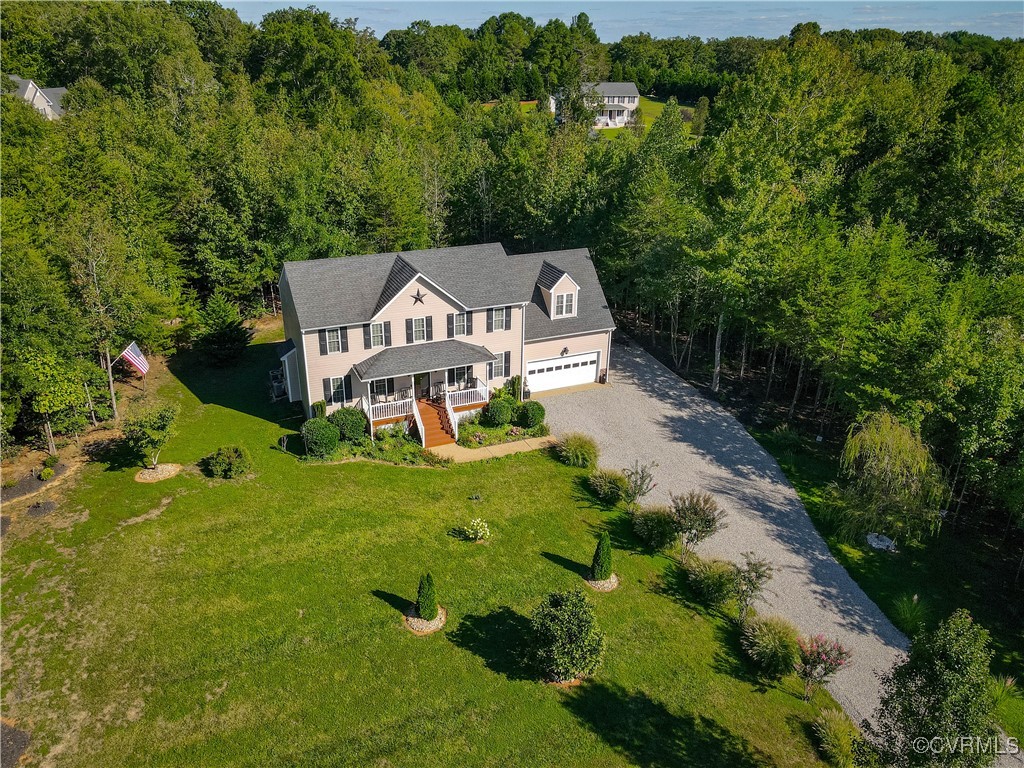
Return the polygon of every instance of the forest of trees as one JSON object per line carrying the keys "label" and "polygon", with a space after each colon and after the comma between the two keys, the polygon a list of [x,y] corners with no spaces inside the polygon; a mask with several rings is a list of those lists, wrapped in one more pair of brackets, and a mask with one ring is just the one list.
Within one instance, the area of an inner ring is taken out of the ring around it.
{"label": "forest of trees", "polygon": [[[511,251],[589,246],[615,310],[643,320],[683,372],[707,344],[711,390],[719,390],[723,360],[742,377],[754,364],[768,373],[765,396],[850,424],[884,410],[922,438],[941,468],[950,510],[1012,527],[1024,521],[1024,43],[963,33],[829,32],[807,23],[777,40],[630,37],[602,44],[586,16],[539,25],[513,12],[495,16],[474,31],[420,22],[377,39],[371,32],[313,9],[273,11],[255,28],[214,3],[188,0],[165,3],[20,3],[4,5],[1,71],[69,89],[65,116],[52,124],[10,94],[2,100],[3,227],[2,376],[4,446],[71,432],[111,415],[105,361],[134,339],[149,353],[168,353],[190,344],[211,296],[261,313],[283,261],[499,240]],[[698,103],[693,124],[672,99],[648,132],[632,128],[610,140],[592,135],[585,121],[557,121],[542,109],[524,114],[517,102],[608,77],[635,80],[641,92]]]}

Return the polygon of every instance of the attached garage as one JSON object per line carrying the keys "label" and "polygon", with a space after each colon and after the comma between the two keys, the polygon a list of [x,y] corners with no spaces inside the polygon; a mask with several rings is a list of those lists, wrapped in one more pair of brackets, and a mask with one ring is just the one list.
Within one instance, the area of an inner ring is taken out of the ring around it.
{"label": "attached garage", "polygon": [[527,386],[532,393],[573,386],[597,381],[599,374],[599,360],[600,352],[593,352],[528,362],[526,366]]}

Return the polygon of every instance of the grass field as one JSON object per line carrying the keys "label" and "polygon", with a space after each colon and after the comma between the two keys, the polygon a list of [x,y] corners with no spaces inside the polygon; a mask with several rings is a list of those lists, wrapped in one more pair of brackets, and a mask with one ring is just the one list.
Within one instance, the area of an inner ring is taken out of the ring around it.
{"label": "grass field", "polygon": [[[158,399],[181,405],[180,429],[161,459],[187,467],[178,477],[148,486],[132,481],[138,466],[114,448],[86,468],[57,511],[5,536],[3,595],[5,716],[32,734],[32,752],[70,766],[290,765],[419,766],[819,766],[808,726],[818,708],[835,704],[824,692],[805,705],[795,679],[764,687],[740,660],[734,623],[693,604],[670,559],[639,552],[621,513],[599,507],[583,490],[580,473],[539,452],[446,469],[408,468],[368,463],[308,464],[274,448],[280,436],[298,427],[293,408],[268,404],[262,382],[274,359],[272,340],[264,334],[234,371],[209,371],[187,358],[171,361],[171,373],[149,386]],[[622,587],[609,594],[589,593],[607,637],[606,662],[593,681],[572,689],[540,683],[521,655],[527,639],[526,617],[547,591],[580,586],[599,530],[611,529]],[[401,615],[426,569],[432,570],[450,618],[444,631],[416,638],[402,627]],[[189,467],[215,447],[241,443],[254,454],[254,477],[233,481],[211,481]],[[494,538],[477,546],[448,534],[475,516],[489,521]]]}
{"label": "grass field", "polygon": [[[1021,605],[1013,604],[1008,584],[993,583],[993,574],[1004,572],[993,564],[995,553],[985,546],[964,546],[963,535],[947,532],[923,545],[892,554],[874,550],[865,545],[855,545],[840,538],[824,516],[824,502],[829,484],[836,478],[838,467],[834,458],[815,444],[805,441],[798,447],[775,432],[755,431],[753,436],[774,455],[798,492],[833,554],[864,590],[891,619],[896,619],[895,602],[902,596],[916,594],[928,606],[931,626],[960,607],[967,608],[975,619],[990,631],[995,652],[993,667],[995,672],[1014,676],[1020,681],[1024,666],[1024,635],[1021,631]],[[1005,699],[997,713],[1009,735],[1024,739],[1024,698]]]}
{"label": "grass field", "polygon": [[[640,107],[645,130],[649,130],[656,118],[660,115],[664,108],[666,101],[662,99],[657,99],[641,96],[640,99]],[[610,128],[597,131],[599,135],[607,139],[612,139],[626,129],[624,128]]]}

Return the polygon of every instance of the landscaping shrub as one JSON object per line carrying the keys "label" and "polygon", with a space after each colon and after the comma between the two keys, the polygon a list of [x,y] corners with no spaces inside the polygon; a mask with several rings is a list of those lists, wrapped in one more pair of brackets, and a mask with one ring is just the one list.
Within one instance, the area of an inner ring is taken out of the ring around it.
{"label": "landscaping shrub", "polygon": [[663,506],[650,506],[637,509],[631,513],[634,532],[646,546],[655,551],[661,551],[668,548],[675,542],[677,534],[673,517],[670,508]]}
{"label": "landscaping shrub", "polygon": [[536,401],[525,401],[519,405],[516,417],[517,424],[522,427],[530,429],[538,426],[544,423],[546,413],[543,405]]}
{"label": "landscaping shrub", "polygon": [[469,524],[461,529],[460,532],[463,538],[469,541],[483,541],[489,539],[491,535],[488,524],[483,520],[479,518],[474,518]]}
{"label": "landscaping shrub", "polygon": [[643,498],[656,486],[653,477],[653,470],[659,465],[655,462],[641,464],[637,459],[631,468],[624,469],[623,473],[627,480],[627,488],[623,498],[627,506],[631,510],[635,509]]}
{"label": "landscaping shrub", "polygon": [[359,442],[366,436],[368,423],[365,413],[357,408],[341,407],[330,414],[327,418],[329,422],[338,428],[341,441],[352,443]]}
{"label": "landscaping shrub", "polygon": [[221,447],[204,459],[204,469],[209,476],[228,479],[243,476],[251,470],[251,459],[247,450],[239,446],[232,445]]}
{"label": "landscaping shrub", "polygon": [[1021,697],[1021,692],[1018,687],[1016,679],[1008,675],[998,675],[991,677],[988,687],[993,703],[997,707],[1007,700]]}
{"label": "landscaping shrub", "polygon": [[604,637],[597,624],[592,605],[580,590],[573,590],[565,592],[552,592],[535,610],[530,621],[534,636],[536,661],[544,675],[555,682],[564,682],[590,676],[599,667],[604,648]]}
{"label": "landscaping shrub", "polygon": [[926,604],[919,599],[918,595],[903,595],[896,599],[893,608],[893,616],[894,622],[903,632],[912,637],[925,628],[928,618],[929,610]]}
{"label": "landscaping shrub", "polygon": [[579,433],[568,433],[558,443],[556,447],[557,452],[563,463],[573,467],[588,468],[596,465],[599,453],[597,445],[593,438],[587,435]]}
{"label": "landscaping shrub", "polygon": [[618,503],[624,496],[628,488],[628,481],[625,475],[621,472],[613,470],[595,469],[588,478],[588,483],[595,496],[603,503],[612,506]]}
{"label": "landscaping shrub", "polygon": [[314,415],[313,418],[326,418],[326,403],[323,399],[312,403],[311,407]]}
{"label": "landscaping shrub", "polygon": [[495,427],[499,427],[507,425],[511,422],[513,414],[515,408],[514,401],[507,397],[495,397],[490,400],[484,411],[484,421],[487,426]]}
{"label": "landscaping shrub", "polygon": [[745,623],[752,609],[753,604],[763,591],[767,583],[771,579],[775,569],[768,561],[758,557],[752,552],[743,552],[744,564],[735,568],[735,583],[734,588],[738,606],[740,623]]}
{"label": "landscaping shrub", "polygon": [[59,463],[60,459],[59,455],[55,454],[50,454],[44,459],[43,464],[44,468],[54,468]]}
{"label": "landscaping shrub", "polygon": [[741,645],[762,676],[771,679],[779,679],[787,674],[792,673],[799,658],[798,637],[797,629],[789,622],[783,618],[775,616],[753,618],[744,626],[741,638]]}
{"label": "landscaping shrub", "polygon": [[307,454],[318,458],[326,458],[332,455],[338,447],[340,435],[338,428],[327,420],[323,418],[314,418],[308,420],[303,424],[301,432],[305,442]]}
{"label": "landscaping shrub", "polygon": [[520,375],[516,375],[509,378],[502,387],[503,392],[515,400],[519,401],[520,395],[522,378]]}
{"label": "landscaping shrub", "polygon": [[418,588],[416,608],[419,618],[429,621],[433,621],[438,615],[438,608],[434,583],[431,573],[427,572],[421,577]]}
{"label": "landscaping shrub", "polygon": [[802,637],[798,639],[799,657],[795,668],[797,674],[804,683],[804,700],[809,701],[815,688],[828,682],[838,670],[849,663],[851,655],[838,641],[829,639],[819,634],[811,637]]}
{"label": "landscaping shrub", "polygon": [[735,591],[736,566],[730,562],[718,559],[698,559],[689,565],[689,577],[694,589],[708,607],[718,607],[734,597]]}
{"label": "landscaping shrub", "polygon": [[694,547],[724,527],[723,521],[725,514],[710,493],[691,491],[684,495],[671,494],[672,513],[675,519],[677,531],[681,536],[682,555],[692,553]]}
{"label": "landscaping shrub", "polygon": [[837,768],[854,768],[858,765],[855,756],[855,746],[860,737],[858,730],[843,711],[835,708],[829,708],[821,711],[812,726],[820,749],[831,765]]}
{"label": "landscaping shrub", "polygon": [[607,531],[603,531],[600,535],[592,561],[591,574],[592,581],[605,581],[611,578],[612,572],[612,554],[610,536]]}
{"label": "landscaping shrub", "polygon": [[49,467],[44,467],[39,473],[38,477],[42,481],[46,481],[54,477],[55,472],[53,468]]}

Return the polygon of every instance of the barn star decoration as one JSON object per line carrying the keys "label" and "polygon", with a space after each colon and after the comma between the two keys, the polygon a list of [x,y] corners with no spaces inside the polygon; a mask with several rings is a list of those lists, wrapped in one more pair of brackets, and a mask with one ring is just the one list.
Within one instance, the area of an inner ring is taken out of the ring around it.
{"label": "barn star decoration", "polygon": [[416,293],[412,295],[414,301],[414,305],[418,303],[422,304],[426,295],[422,293],[422,291],[418,288]]}

